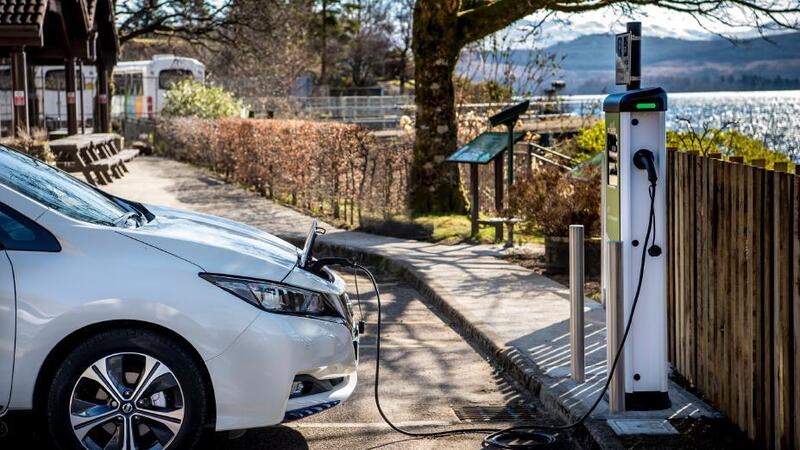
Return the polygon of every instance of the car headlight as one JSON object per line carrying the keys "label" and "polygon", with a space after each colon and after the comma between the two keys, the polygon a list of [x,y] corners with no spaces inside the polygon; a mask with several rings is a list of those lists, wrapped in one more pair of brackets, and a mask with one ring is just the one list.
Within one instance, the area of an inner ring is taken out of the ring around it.
{"label": "car headlight", "polygon": [[325,296],[319,293],[276,283],[228,276],[203,273],[199,275],[204,279],[257,307],[272,312],[307,315],[338,315],[336,310],[327,302]]}

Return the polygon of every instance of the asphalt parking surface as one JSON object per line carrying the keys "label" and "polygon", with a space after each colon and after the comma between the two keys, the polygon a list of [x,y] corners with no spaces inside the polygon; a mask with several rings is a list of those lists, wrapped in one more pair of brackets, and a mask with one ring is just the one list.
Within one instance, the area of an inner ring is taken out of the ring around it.
{"label": "asphalt parking surface", "polygon": [[[536,422],[559,423],[541,410],[541,406],[521,396],[505,376],[497,371],[436,312],[424,303],[420,294],[406,283],[384,277],[379,280],[383,305],[383,328],[380,394],[384,410],[393,421],[415,431],[436,431],[454,427],[491,428],[512,425],[507,422],[468,422],[460,420],[454,409],[479,406],[489,413],[510,406],[517,413],[530,413]],[[358,388],[350,400],[329,411],[281,426],[248,431],[243,437],[229,441],[219,434],[211,449],[393,449],[414,450],[446,448],[450,450],[483,448],[483,434],[460,435],[441,438],[409,438],[393,431],[382,422],[374,403],[373,393],[375,354],[375,322],[377,307],[374,293],[366,278],[359,277],[363,310],[367,323],[366,333],[362,336]],[[351,297],[355,300],[353,279],[350,274],[347,279]],[[576,448],[570,441],[559,448]],[[356,319],[360,312],[355,305]]]}
{"label": "asphalt parking surface", "polygon": [[[379,280],[383,303],[383,331],[380,393],[384,410],[395,423],[414,431],[437,431],[453,427],[490,428],[508,426],[509,422],[460,420],[455,410],[472,409],[461,414],[479,411],[490,414],[510,409],[539,423],[560,424],[556,419],[544,412],[539,404],[523,396],[505,376],[496,370],[435,311],[424,303],[420,294],[406,283],[384,277]],[[231,440],[227,433],[218,433],[203,440],[203,449],[281,449],[294,450],[317,449],[393,449],[414,450],[446,448],[450,450],[483,448],[483,434],[458,435],[441,438],[409,438],[393,431],[383,423],[374,404],[373,391],[375,360],[375,324],[377,305],[374,293],[366,278],[360,278],[362,308],[367,324],[366,332],[361,339],[361,356],[359,368],[359,384],[355,393],[348,401],[328,411],[280,426],[250,430],[240,437]],[[27,442],[27,421],[24,417],[11,422],[13,441],[0,439],[0,448],[33,448],[27,445],[20,447],[20,442]],[[345,275],[353,300],[355,295],[352,275]],[[556,448],[576,448],[573,441],[569,440]],[[355,305],[355,315],[359,318],[359,307]]]}

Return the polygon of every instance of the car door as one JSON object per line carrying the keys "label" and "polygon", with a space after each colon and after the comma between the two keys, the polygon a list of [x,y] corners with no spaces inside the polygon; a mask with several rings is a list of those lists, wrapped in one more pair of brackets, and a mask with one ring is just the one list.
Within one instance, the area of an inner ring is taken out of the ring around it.
{"label": "car door", "polygon": [[0,249],[0,413],[4,412],[7,408],[10,396],[13,370],[16,324],[16,313],[15,290],[12,267],[6,251]]}
{"label": "car door", "polygon": [[14,272],[13,259],[21,253],[38,252],[60,252],[60,245],[52,234],[25,215],[5,204],[0,201],[0,413],[8,408],[13,379],[16,341],[17,316],[16,299],[16,277],[25,275]]}

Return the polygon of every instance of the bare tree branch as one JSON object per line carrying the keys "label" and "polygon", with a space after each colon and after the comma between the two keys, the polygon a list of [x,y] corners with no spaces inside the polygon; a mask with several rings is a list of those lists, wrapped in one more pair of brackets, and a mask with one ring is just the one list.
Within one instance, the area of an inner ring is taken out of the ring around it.
{"label": "bare tree branch", "polygon": [[[459,32],[462,45],[479,39],[502,29],[512,23],[538,11],[577,13],[600,9],[610,6],[618,5],[634,9],[638,7],[650,5],[690,15],[704,28],[709,29],[702,19],[730,27],[747,26],[755,28],[764,37],[766,31],[777,29],[791,29],[800,30],[800,2],[768,0],[497,0],[464,2],[474,7],[470,9],[462,9],[458,16]],[[734,17],[735,12],[743,17]],[[725,34],[715,30],[714,34]]]}
{"label": "bare tree branch", "polygon": [[239,23],[236,18],[229,13],[237,0],[209,1],[183,0],[128,0],[116,2],[116,12],[117,26],[120,43],[124,43],[138,37],[153,35],[176,37],[194,43],[204,39],[213,38],[224,40],[228,38],[224,33],[219,32],[224,28]]}

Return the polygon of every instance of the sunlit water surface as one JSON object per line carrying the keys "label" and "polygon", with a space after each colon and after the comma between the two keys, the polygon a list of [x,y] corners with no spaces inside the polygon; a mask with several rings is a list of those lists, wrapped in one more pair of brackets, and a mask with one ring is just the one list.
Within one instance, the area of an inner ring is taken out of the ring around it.
{"label": "sunlit water surface", "polygon": [[[727,129],[735,129],[760,140],[769,148],[779,150],[791,156],[796,162],[800,162],[800,90],[788,91],[707,92],[699,93],[679,93],[669,94],[669,109],[667,115],[667,127],[673,130],[687,130],[687,124],[678,118],[690,119],[697,132],[702,132],[703,124],[716,129],[727,123],[736,122]],[[566,96],[565,103],[570,110],[580,113],[585,113],[595,111],[599,113],[603,96]]]}

